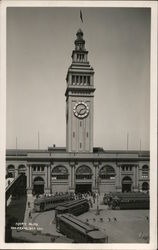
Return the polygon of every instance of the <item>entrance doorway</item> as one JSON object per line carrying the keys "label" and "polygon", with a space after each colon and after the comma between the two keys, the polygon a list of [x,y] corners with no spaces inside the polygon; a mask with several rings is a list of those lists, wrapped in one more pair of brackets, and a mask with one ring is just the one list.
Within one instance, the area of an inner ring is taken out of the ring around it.
{"label": "entrance doorway", "polygon": [[92,184],[76,184],[76,187],[75,192],[78,193],[82,193],[91,192],[92,190]]}
{"label": "entrance doorway", "polygon": [[37,177],[34,179],[33,192],[35,194],[43,194],[44,192],[44,182],[43,178],[39,177]]}
{"label": "entrance doorway", "polygon": [[143,182],[142,187],[142,191],[148,191],[149,189],[149,184],[147,182]]}
{"label": "entrance doorway", "polygon": [[34,187],[33,191],[34,189],[34,193],[35,195],[38,194],[43,194],[44,192],[44,185],[36,185],[35,183]]}
{"label": "entrance doorway", "polygon": [[127,176],[128,177],[124,177],[122,181],[122,192],[131,192],[132,186],[132,179],[131,178]]}

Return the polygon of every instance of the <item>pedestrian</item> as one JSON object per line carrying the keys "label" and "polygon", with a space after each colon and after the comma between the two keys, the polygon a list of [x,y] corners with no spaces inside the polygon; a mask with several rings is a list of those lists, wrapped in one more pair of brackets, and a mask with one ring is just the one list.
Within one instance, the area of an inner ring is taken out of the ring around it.
{"label": "pedestrian", "polygon": [[91,209],[93,205],[92,204],[91,198],[89,198],[89,202]]}
{"label": "pedestrian", "polygon": [[112,218],[115,220],[113,221],[117,221],[116,217]]}
{"label": "pedestrian", "polygon": [[31,214],[31,210],[29,213],[29,218],[32,218]]}
{"label": "pedestrian", "polygon": [[93,195],[93,203],[95,203],[95,197]]}

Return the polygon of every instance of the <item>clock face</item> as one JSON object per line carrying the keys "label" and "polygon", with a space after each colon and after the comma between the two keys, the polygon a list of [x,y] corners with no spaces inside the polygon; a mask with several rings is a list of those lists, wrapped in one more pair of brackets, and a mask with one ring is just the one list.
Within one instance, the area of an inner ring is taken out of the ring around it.
{"label": "clock face", "polygon": [[75,104],[73,109],[74,115],[78,118],[82,119],[88,116],[89,112],[89,108],[88,105],[84,102],[79,102]]}

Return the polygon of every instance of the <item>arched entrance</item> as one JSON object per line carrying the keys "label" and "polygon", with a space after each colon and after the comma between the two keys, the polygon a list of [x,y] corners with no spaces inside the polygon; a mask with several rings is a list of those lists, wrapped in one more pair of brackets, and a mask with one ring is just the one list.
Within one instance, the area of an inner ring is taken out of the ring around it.
{"label": "arched entrance", "polygon": [[44,192],[44,181],[42,177],[36,177],[33,182],[33,193],[36,194],[43,194]]}
{"label": "arched entrance", "polygon": [[91,182],[92,176],[92,172],[90,168],[88,166],[84,165],[77,168],[76,173],[76,187],[75,192],[78,193],[85,193],[89,191],[90,193],[92,190],[92,180]]}
{"label": "arched entrance", "polygon": [[149,186],[148,182],[143,182],[142,187],[142,191],[148,191],[149,190]]}
{"label": "arched entrance", "polygon": [[132,184],[132,179],[128,176],[127,176],[123,178],[122,183],[122,192],[131,192]]}

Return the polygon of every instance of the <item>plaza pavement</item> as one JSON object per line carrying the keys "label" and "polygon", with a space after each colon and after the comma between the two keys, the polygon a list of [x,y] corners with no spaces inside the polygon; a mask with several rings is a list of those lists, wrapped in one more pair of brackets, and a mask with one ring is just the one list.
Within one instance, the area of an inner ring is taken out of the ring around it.
{"label": "plaza pavement", "polygon": [[[149,220],[147,219],[149,216],[149,210],[112,210],[107,207],[109,206],[104,205],[102,201],[103,199],[103,195],[100,195],[98,205],[99,203],[99,215],[97,212],[97,201],[93,203],[93,207],[87,212],[77,217],[87,223],[94,225],[104,232],[108,235],[109,243],[147,243],[149,240]],[[56,227],[54,219],[55,217],[55,210],[48,211],[41,213],[33,213],[33,205],[34,197],[28,196],[26,205],[30,201],[30,208],[26,207],[25,216],[25,222],[37,223],[39,227],[43,228],[42,233],[47,233],[52,234],[56,236],[62,235],[56,231]],[[32,211],[30,219],[29,217],[29,213],[30,209]]]}

